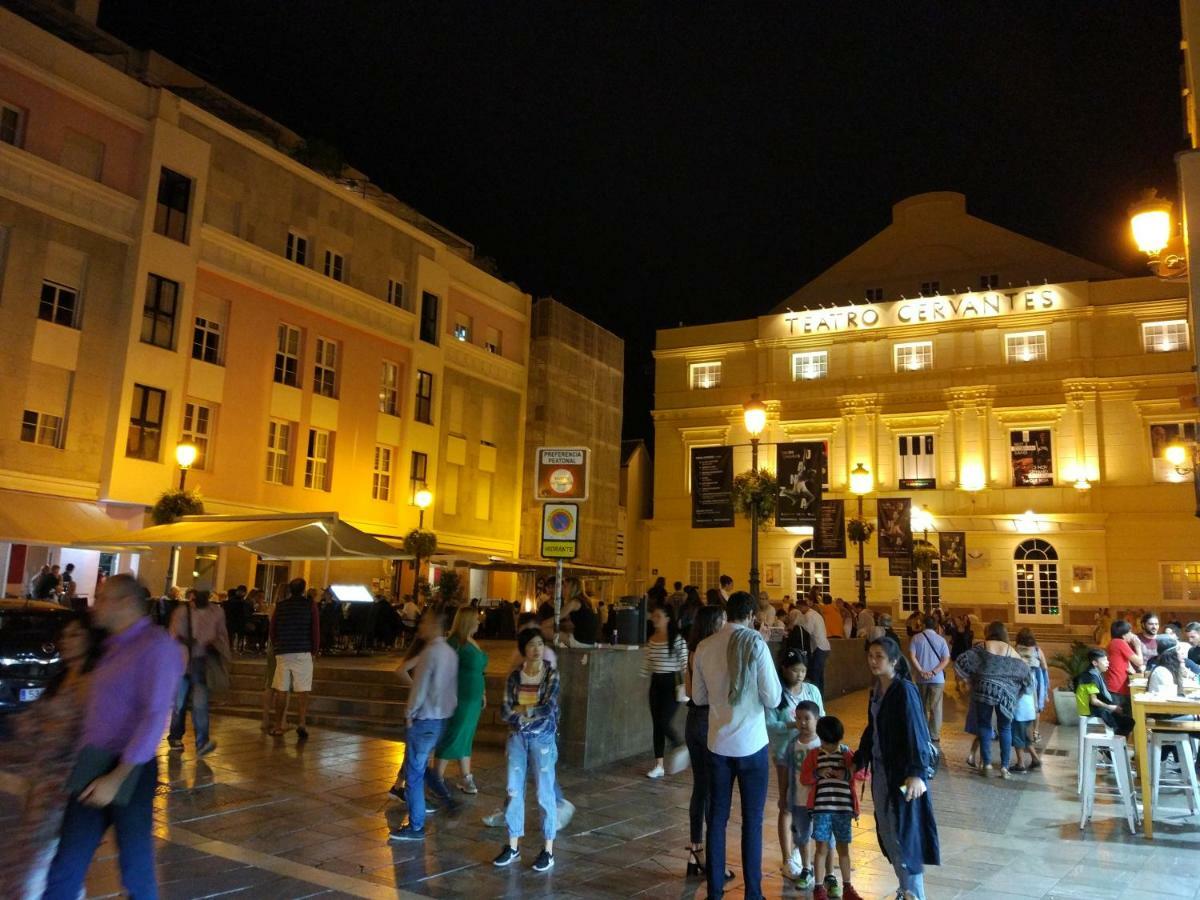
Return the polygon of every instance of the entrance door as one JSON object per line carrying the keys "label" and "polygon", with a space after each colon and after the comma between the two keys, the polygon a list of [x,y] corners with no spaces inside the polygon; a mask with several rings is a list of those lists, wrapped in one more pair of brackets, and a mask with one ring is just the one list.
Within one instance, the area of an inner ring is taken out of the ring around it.
{"label": "entrance door", "polygon": [[1039,539],[1030,539],[1019,544],[1014,553],[1016,585],[1016,617],[1019,622],[1034,622],[1061,623],[1060,593],[1057,551],[1049,542]]}
{"label": "entrance door", "polygon": [[254,587],[263,590],[270,603],[274,604],[282,599],[289,577],[289,568],[287,562],[259,561],[256,566],[254,582]]}

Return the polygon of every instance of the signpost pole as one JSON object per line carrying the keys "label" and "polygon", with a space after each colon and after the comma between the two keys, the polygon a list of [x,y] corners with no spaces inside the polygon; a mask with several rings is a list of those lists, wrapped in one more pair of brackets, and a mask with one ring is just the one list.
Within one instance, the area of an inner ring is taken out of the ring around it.
{"label": "signpost pole", "polygon": [[556,562],[555,595],[554,594],[555,617],[554,621],[555,643],[557,643],[562,606],[563,582],[563,561],[560,557]]}

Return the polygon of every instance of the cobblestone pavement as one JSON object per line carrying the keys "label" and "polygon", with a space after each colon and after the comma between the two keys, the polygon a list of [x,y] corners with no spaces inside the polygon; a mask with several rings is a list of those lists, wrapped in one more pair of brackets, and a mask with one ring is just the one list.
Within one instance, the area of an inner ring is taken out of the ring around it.
{"label": "cobblestone pavement", "polygon": [[[387,827],[401,823],[404,807],[385,797],[403,753],[403,743],[317,729],[299,746],[294,731],[279,739],[262,735],[254,721],[218,717],[213,730],[220,749],[201,762],[188,753],[161,757],[163,783],[158,801],[159,875],[165,899],[235,895],[256,898],[345,897],[641,897],[680,900],[706,896],[702,882],[684,878],[690,772],[653,782],[645,779],[646,758],[591,772],[562,768],[560,781],[579,811],[556,843],[556,868],[542,876],[529,870],[537,841],[528,841],[521,865],[498,871],[489,863],[504,839],[503,830],[484,827],[480,817],[502,805],[504,767],[501,752],[484,748],[474,762],[480,795],[465,798],[461,816],[432,815],[425,844],[388,844]],[[1081,834],[1074,785],[1074,730],[1042,726],[1049,753],[1043,773],[1007,781],[983,779],[965,769],[966,739],[958,730],[962,709],[948,696],[944,739],[946,761],[932,788],[943,845],[944,865],[927,873],[929,900],[1036,898],[1196,897],[1200,822],[1170,808],[1158,823],[1153,843],[1130,835],[1112,805],[1099,805],[1093,826]],[[892,898],[897,884],[875,841],[868,795],[853,841],[854,884],[865,898]],[[773,783],[764,830],[767,897],[808,897],[780,878]],[[87,879],[89,896],[114,896],[120,888],[113,845],[106,841]],[[832,702],[829,711],[842,717],[852,740],[861,732],[866,696],[860,692]],[[735,804],[730,865],[738,869]],[[538,813],[531,799],[528,820],[534,836]],[[726,896],[743,897],[737,877]]]}

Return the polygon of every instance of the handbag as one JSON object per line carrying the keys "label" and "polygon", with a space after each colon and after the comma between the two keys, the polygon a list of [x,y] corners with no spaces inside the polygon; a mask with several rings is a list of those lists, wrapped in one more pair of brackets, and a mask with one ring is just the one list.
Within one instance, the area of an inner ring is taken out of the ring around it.
{"label": "handbag", "polygon": [[[205,685],[210,693],[223,693],[229,690],[231,685],[229,648],[226,643],[219,639],[207,647],[203,660]],[[196,666],[200,661],[191,656],[194,643],[194,636],[192,616],[192,605],[187,606],[188,634],[187,646],[190,666]]]}

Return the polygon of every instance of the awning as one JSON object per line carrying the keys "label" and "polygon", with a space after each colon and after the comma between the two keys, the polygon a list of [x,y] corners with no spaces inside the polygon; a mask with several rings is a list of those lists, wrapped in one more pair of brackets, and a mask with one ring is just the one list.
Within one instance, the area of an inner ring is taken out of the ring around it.
{"label": "awning", "polygon": [[65,546],[74,544],[92,535],[113,531],[118,524],[96,503],[17,491],[2,490],[0,494],[0,542],[42,546]]}

